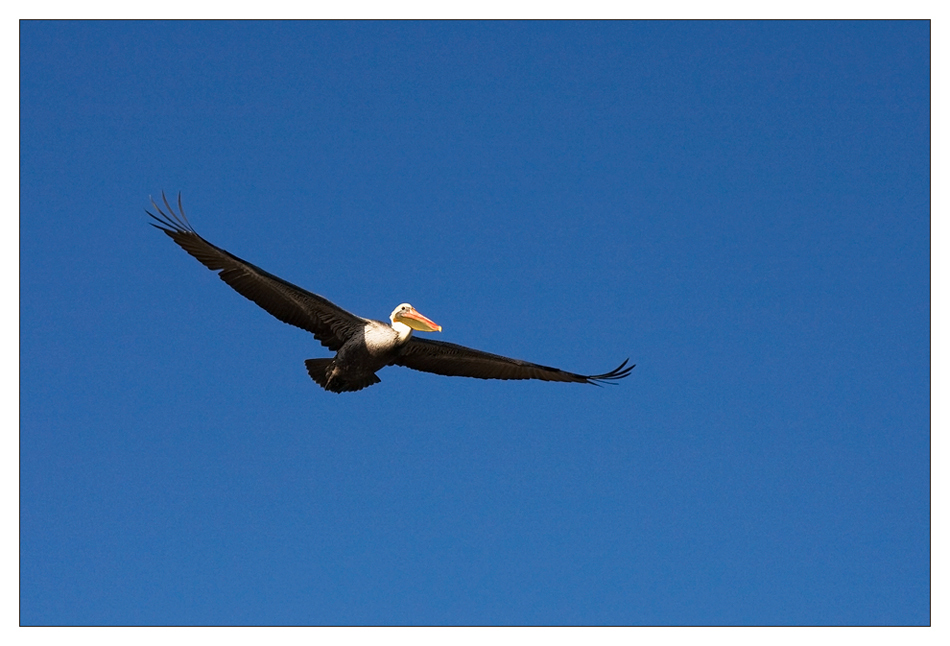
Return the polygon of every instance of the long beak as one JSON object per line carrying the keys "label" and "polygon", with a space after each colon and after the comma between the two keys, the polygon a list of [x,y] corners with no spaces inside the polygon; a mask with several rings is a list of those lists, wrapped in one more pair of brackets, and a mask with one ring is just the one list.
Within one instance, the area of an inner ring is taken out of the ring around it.
{"label": "long beak", "polygon": [[429,332],[442,331],[442,327],[424,316],[414,309],[413,309],[399,316],[400,319],[411,319],[405,323],[415,330]]}

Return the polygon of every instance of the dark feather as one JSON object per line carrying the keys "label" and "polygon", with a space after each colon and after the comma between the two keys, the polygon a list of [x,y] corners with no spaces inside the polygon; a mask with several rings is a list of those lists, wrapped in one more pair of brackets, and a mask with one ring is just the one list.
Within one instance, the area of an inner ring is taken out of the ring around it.
{"label": "dark feather", "polygon": [[153,206],[159,215],[146,211],[159,224],[152,224],[162,230],[183,249],[211,270],[218,272],[221,279],[243,296],[249,299],[280,320],[312,333],[316,339],[332,351],[338,350],[349,337],[362,329],[365,320],[346,311],[326,299],[294,285],[210,243],[197,234],[188,221],[182,208],[180,193],[178,200],[178,214],[173,210],[163,192],[162,196],[167,214],[152,200]]}
{"label": "dark feather", "polygon": [[597,375],[581,375],[550,367],[485,352],[450,343],[413,337],[402,347],[393,364],[421,371],[447,376],[459,376],[486,379],[516,380],[533,379],[548,381],[584,383],[599,385],[603,383],[613,383],[629,375],[634,365],[627,366],[629,359],[610,372]]}

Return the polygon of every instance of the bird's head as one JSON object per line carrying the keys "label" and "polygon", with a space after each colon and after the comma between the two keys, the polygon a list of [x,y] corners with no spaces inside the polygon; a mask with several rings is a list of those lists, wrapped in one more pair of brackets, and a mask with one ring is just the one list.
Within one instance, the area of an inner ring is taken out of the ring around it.
{"label": "bird's head", "polygon": [[403,303],[396,307],[390,317],[392,323],[394,328],[399,324],[404,325],[414,330],[428,332],[442,331],[442,327],[424,316],[408,303]]}

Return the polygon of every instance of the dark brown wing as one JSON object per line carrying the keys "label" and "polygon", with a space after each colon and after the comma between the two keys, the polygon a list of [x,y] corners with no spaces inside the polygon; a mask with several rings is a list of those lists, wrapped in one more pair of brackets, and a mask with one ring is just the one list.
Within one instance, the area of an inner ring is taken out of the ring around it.
{"label": "dark brown wing", "polygon": [[395,359],[394,364],[421,371],[448,376],[460,376],[487,379],[517,380],[536,379],[547,381],[569,382],[594,384],[611,383],[628,376],[635,365],[627,366],[629,359],[610,372],[598,375],[581,375],[554,368],[497,355],[449,343],[413,337],[401,348],[400,355]]}
{"label": "dark brown wing", "polygon": [[159,223],[152,225],[162,230],[187,252],[211,270],[219,272],[219,277],[240,294],[252,301],[280,320],[310,332],[325,346],[335,352],[348,338],[362,329],[365,320],[346,311],[327,300],[267,272],[210,243],[197,234],[186,218],[182,207],[180,193],[178,201],[178,214],[173,210],[163,192],[162,196],[168,215],[153,200],[152,203],[158,215],[145,211]]}

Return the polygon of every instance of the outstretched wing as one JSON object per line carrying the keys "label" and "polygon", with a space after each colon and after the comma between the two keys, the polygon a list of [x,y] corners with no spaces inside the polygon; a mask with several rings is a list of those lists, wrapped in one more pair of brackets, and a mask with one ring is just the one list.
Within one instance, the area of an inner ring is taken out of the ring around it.
{"label": "outstretched wing", "polygon": [[627,366],[629,359],[610,372],[597,375],[581,375],[554,368],[493,354],[450,343],[412,337],[401,349],[400,355],[395,359],[394,364],[421,371],[448,376],[460,376],[487,379],[515,380],[536,379],[547,381],[569,382],[595,384],[612,383],[629,375],[634,365]]}
{"label": "outstretched wing", "polygon": [[183,249],[211,270],[219,272],[219,277],[241,295],[249,299],[280,320],[310,332],[325,346],[334,352],[353,334],[363,328],[365,320],[346,311],[324,298],[303,289],[265,271],[210,243],[197,234],[188,221],[182,208],[180,193],[178,199],[178,214],[173,210],[163,192],[162,197],[168,213],[164,212],[153,200],[152,204],[159,215],[146,211],[158,224],[150,223],[163,231]]}

